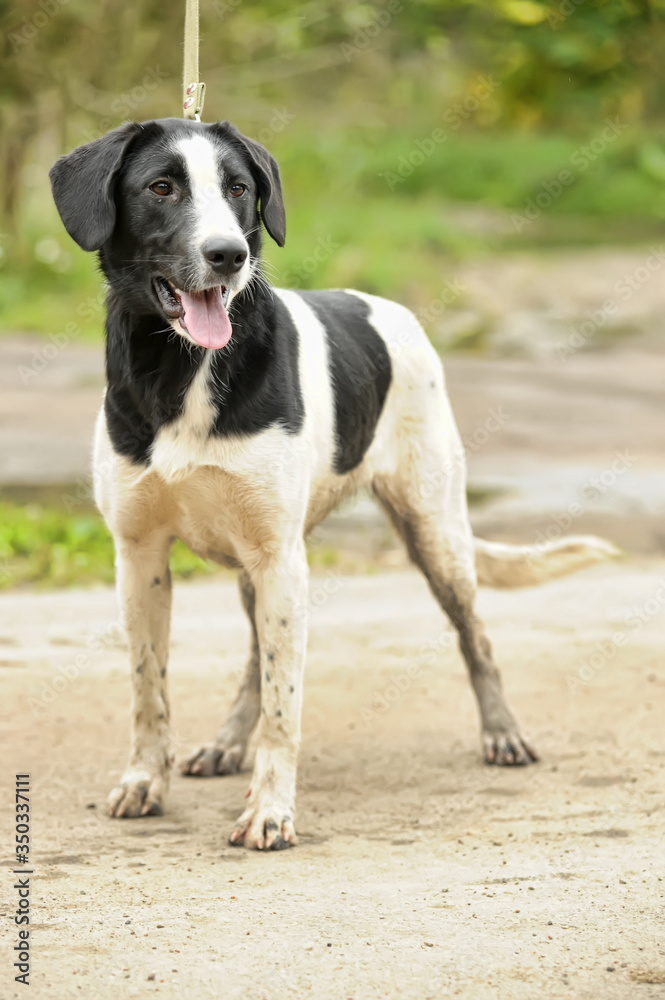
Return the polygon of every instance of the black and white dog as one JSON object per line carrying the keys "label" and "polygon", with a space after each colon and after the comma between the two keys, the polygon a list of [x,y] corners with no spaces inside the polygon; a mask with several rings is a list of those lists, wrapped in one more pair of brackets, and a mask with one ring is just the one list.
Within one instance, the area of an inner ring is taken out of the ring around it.
{"label": "black and white dog", "polygon": [[397,303],[354,291],[295,292],[270,288],[260,270],[261,224],[281,247],[285,239],[285,216],[278,165],[268,151],[226,122],[208,125],[174,118],[123,126],[61,158],[51,170],[54,199],[68,233],[86,251],[97,251],[108,282],[107,389],[97,425],[94,458],[96,499],[115,539],[119,595],[129,642],[134,697],[130,764],[108,800],[111,816],[132,817],[163,813],[172,763],[166,678],[171,600],[168,548],[177,536],[202,557],[239,568],[241,598],[251,624],[253,646],[235,706],[215,739],[198,750],[184,765],[184,774],[205,776],[234,773],[240,768],[252,732],[260,718],[260,735],[247,806],[231,833],[231,842],[262,850],[295,844],[295,796],[306,641],[308,572],[304,538],[343,498],[365,486],[379,499],[457,631],[481,714],[485,759],[489,764],[522,765],[537,759],[505,702],[489,643],[474,612],[476,582],[514,586],[546,579],[608,555],[612,548],[596,538],[571,539],[541,550],[473,541],[466,507],[464,453],[446,393],[441,362],[413,314]]}

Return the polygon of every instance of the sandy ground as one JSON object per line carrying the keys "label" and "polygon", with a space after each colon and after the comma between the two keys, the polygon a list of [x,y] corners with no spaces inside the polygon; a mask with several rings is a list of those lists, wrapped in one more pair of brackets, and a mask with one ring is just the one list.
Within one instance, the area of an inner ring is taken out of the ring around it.
{"label": "sandy ground", "polygon": [[[314,576],[299,792],[299,848],[268,856],[229,847],[225,839],[243,804],[249,773],[206,781],[175,776],[165,817],[122,822],[104,816],[104,799],[126,763],[130,682],[111,589],[0,595],[1,853],[7,872],[2,895],[0,999],[26,995],[11,979],[16,894],[12,887],[13,774],[31,771],[33,821],[33,996],[40,1000],[123,997],[359,1000],[458,996],[476,1000],[665,998],[664,898],[665,506],[662,321],[665,287],[656,274],[644,283],[611,323],[635,330],[606,344],[597,334],[562,361],[556,347],[573,322],[613,297],[623,274],[637,274],[647,250],[560,256],[535,266],[525,257],[474,265],[459,275],[467,289],[464,308],[498,327],[495,357],[450,356],[446,363],[448,386],[467,451],[471,485],[488,496],[471,514],[477,534],[530,542],[576,530],[600,532],[625,547],[625,558],[537,589],[509,593],[481,592],[479,604],[500,661],[510,702],[543,759],[528,770],[482,767],[475,705],[450,629],[367,500],[333,517],[318,531],[318,544],[342,551],[367,545],[381,571],[370,577],[321,570]],[[0,339],[0,486],[75,484],[86,491],[92,425],[104,382],[101,349],[72,342],[47,352],[44,339]],[[171,669],[174,749],[179,756],[214,733],[230,704],[246,654],[248,632],[232,582],[223,576],[176,588]]]}
{"label": "sandy ground", "polygon": [[[368,577],[315,579],[305,703],[297,849],[270,856],[228,846],[225,840],[243,801],[249,774],[206,780],[175,776],[165,817],[121,822],[104,816],[104,798],[124,764],[127,747],[129,683],[121,640],[95,647],[95,635],[116,635],[112,590],[31,595],[15,593],[2,597],[2,859],[11,867],[11,797],[14,772],[32,772],[33,848],[33,988],[39,1000],[159,996],[171,998],[432,998],[653,998],[665,996],[665,938],[663,934],[663,803],[665,752],[662,736],[664,562],[632,562],[590,570],[535,590],[480,593],[480,607],[496,649],[511,702],[543,758],[530,769],[492,769],[481,765],[475,705],[451,634],[418,574],[407,571]],[[217,579],[176,588],[172,666],[174,748],[179,755],[215,730],[232,697],[249,638],[232,582]],[[9,947],[13,943],[11,874],[5,875],[1,997],[24,996],[11,981]],[[67,667],[78,661],[81,672],[69,681]]]}

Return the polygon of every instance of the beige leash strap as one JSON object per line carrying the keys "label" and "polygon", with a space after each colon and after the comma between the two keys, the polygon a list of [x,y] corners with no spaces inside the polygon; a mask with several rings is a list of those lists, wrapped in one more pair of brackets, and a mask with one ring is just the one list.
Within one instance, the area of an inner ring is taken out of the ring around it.
{"label": "beige leash strap", "polygon": [[199,80],[199,0],[186,0],[184,39],[183,103],[183,116],[188,119],[199,121],[202,113],[205,95],[205,84]]}

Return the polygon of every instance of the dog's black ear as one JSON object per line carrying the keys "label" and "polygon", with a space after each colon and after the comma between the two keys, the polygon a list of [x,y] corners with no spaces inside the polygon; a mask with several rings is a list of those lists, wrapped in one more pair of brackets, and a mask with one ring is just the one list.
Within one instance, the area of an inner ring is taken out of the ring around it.
{"label": "dog's black ear", "polygon": [[77,148],[57,161],[49,172],[54,200],[66,230],[79,246],[86,251],[98,250],[111,236],[115,223],[114,182],[128,144],[142,127],[137,123],[127,123],[98,139]]}
{"label": "dog's black ear", "polygon": [[284,246],[286,233],[286,220],[279,167],[275,159],[263,145],[243,135],[230,122],[219,122],[216,127],[231,138],[244,149],[250,160],[251,169],[259,190],[261,219],[268,233],[279,246]]}

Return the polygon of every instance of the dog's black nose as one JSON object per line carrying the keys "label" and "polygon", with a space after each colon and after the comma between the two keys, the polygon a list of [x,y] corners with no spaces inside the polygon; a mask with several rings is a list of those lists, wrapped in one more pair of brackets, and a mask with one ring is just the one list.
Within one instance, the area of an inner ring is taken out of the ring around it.
{"label": "dog's black nose", "polygon": [[248,252],[244,244],[237,239],[214,237],[207,240],[202,247],[202,252],[204,257],[216,272],[230,274],[237,272],[241,269],[247,258]]}

